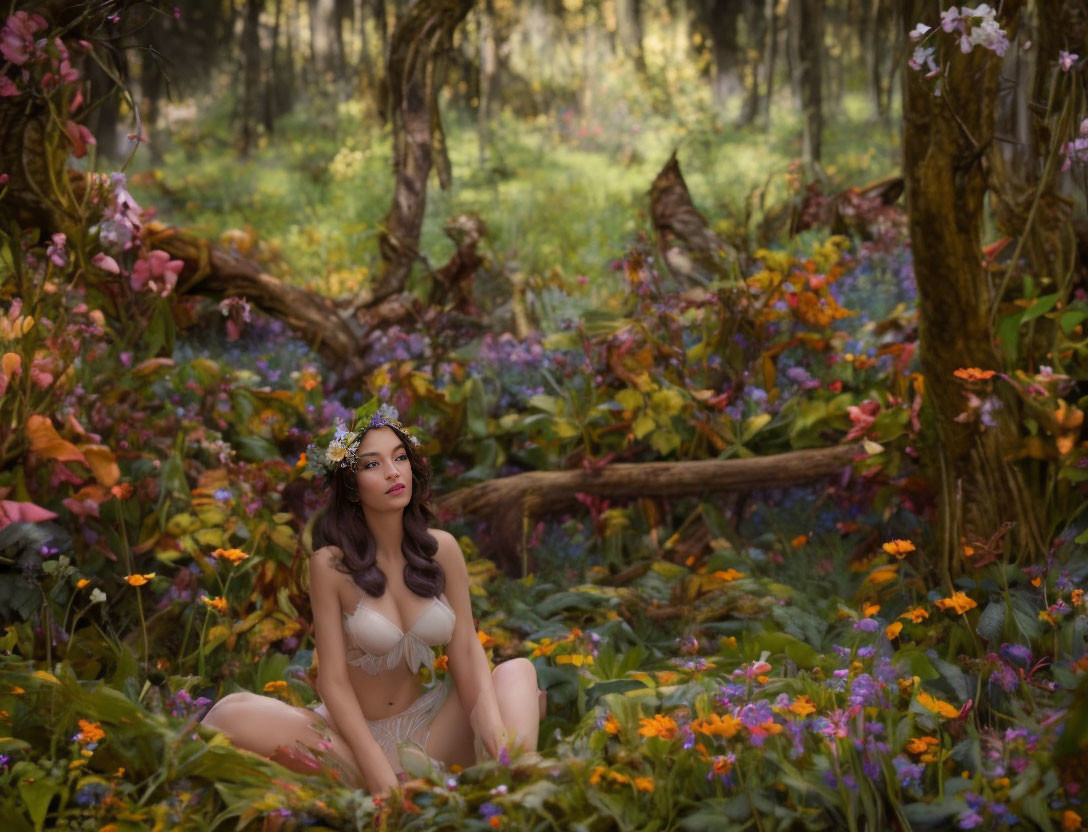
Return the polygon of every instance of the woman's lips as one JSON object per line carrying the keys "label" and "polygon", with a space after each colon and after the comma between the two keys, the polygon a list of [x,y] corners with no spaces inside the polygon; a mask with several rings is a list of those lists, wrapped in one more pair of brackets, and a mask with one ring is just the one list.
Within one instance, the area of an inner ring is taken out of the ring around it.
{"label": "woman's lips", "polygon": [[405,486],[402,484],[397,484],[391,488],[385,493],[390,494],[397,494],[404,490]]}

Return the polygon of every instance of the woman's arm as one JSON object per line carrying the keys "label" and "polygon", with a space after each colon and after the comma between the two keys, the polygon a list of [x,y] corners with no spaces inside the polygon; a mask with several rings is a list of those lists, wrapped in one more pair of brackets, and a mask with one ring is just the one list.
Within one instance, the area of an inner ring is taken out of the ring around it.
{"label": "woman's arm", "polygon": [[473,624],[468,575],[463,554],[455,538],[446,531],[430,530],[440,544],[435,557],[444,570],[446,579],[445,594],[456,615],[455,630],[447,649],[450,671],[460,699],[470,718],[471,725],[490,755],[497,758],[501,747],[508,743],[507,731],[502,719],[494,689],[489,664]]}
{"label": "woman's arm", "polygon": [[388,759],[372,735],[348,676],[345,645],[338,586],[343,574],[334,565],[335,554],[326,547],[314,553],[310,560],[310,593],[320,666],[317,686],[320,697],[352,752],[369,793],[382,796],[399,783]]}

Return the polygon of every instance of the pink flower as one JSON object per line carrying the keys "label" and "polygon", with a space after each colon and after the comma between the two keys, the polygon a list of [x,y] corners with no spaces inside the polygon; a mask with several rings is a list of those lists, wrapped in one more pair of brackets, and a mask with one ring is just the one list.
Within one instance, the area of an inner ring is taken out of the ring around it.
{"label": "pink flower", "polygon": [[23,522],[35,523],[55,519],[58,515],[31,502],[22,502],[3,500],[0,503],[0,529],[12,523]]}
{"label": "pink flower", "polygon": [[52,234],[52,244],[47,248],[47,258],[55,265],[62,268],[68,265],[68,261],[66,249],[66,234],[60,232]]}
{"label": "pink flower", "polygon": [[71,120],[65,122],[65,128],[69,138],[73,145],[73,155],[77,158],[81,158],[86,155],[87,147],[96,144],[96,140],[92,133],[83,125],[78,124]]}
{"label": "pink flower", "polygon": [[881,408],[880,402],[872,400],[867,400],[860,405],[847,407],[847,412],[853,424],[853,428],[848,433],[845,438],[846,441],[852,441],[866,435],[872,427]]}
{"label": "pink flower", "polygon": [[182,260],[171,259],[167,252],[157,249],[150,252],[146,258],[142,258],[135,263],[130,280],[131,287],[137,291],[141,290],[146,284],[149,289],[160,294],[164,298],[173,290],[184,264]]}
{"label": "pink flower", "polygon": [[1059,66],[1063,72],[1069,72],[1079,57],[1076,53],[1071,53],[1063,50],[1059,52],[1059,58],[1058,60]]}
{"label": "pink flower", "polygon": [[12,97],[20,94],[20,91],[13,81],[6,76],[0,76],[0,97]]}
{"label": "pink flower", "polygon": [[963,25],[961,21],[959,9],[955,6],[951,6],[946,10],[940,13],[942,30],[947,33],[951,33],[954,29],[958,27],[962,29]]}
{"label": "pink flower", "polygon": [[0,53],[6,59],[17,66],[21,66],[27,62],[35,49],[35,40],[33,35],[47,26],[45,19],[39,14],[29,14],[25,11],[17,11],[8,18],[0,32]]}
{"label": "pink flower", "polygon": [[120,268],[115,259],[101,252],[92,257],[92,263],[99,268],[109,273],[116,274],[120,274]]}

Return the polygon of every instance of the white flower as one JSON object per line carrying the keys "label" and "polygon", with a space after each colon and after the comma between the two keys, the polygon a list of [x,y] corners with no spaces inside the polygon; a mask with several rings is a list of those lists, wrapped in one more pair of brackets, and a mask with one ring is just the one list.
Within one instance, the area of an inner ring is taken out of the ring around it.
{"label": "white flower", "polygon": [[919,22],[913,30],[909,34],[910,39],[916,42],[925,37],[926,33],[930,31],[932,28],[923,23]]}
{"label": "white flower", "polygon": [[93,588],[90,594],[90,600],[92,604],[103,603],[108,599],[106,595],[100,588]]}

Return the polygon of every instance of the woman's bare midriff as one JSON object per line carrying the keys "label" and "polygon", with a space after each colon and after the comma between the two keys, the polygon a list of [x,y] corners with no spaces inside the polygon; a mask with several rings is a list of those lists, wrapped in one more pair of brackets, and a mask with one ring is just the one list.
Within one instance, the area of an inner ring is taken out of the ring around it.
{"label": "woman's bare midriff", "polygon": [[406,665],[382,672],[376,675],[370,675],[361,669],[349,666],[348,676],[365,718],[372,721],[391,717],[405,710],[423,694],[425,690],[417,674],[411,672]]}

